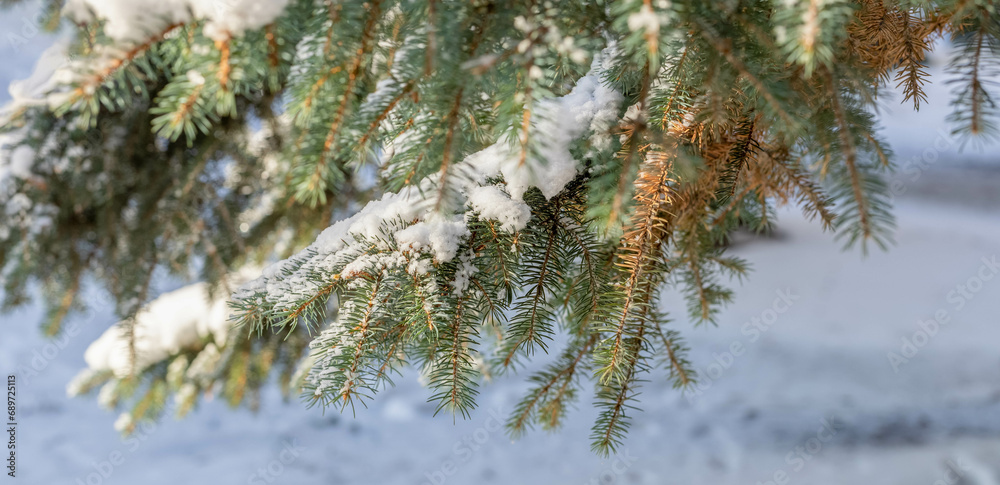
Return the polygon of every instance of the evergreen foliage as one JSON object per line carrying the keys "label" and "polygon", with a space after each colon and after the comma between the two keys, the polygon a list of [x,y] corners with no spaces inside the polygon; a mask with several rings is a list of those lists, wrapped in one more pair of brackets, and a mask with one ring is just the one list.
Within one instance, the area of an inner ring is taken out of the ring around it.
{"label": "evergreen foliage", "polygon": [[[231,299],[236,330],[221,343],[207,340],[127,375],[85,374],[81,391],[105,383],[107,403],[131,405],[130,420],[156,416],[174,393],[187,411],[199,394],[221,393],[235,406],[259,389],[277,363],[284,388],[302,389],[308,402],[343,409],[365,403],[407,366],[421,371],[438,412],[470,416],[484,376],[525,370],[532,385],[507,425],[515,437],[531,427],[555,428],[589,385],[600,413],[592,432],[593,449],[606,455],[622,444],[644,380],[666,378],[682,389],[695,381],[678,322],[712,323],[733,292],[724,285],[748,272],[747,264],[724,251],[733,229],[769,230],[777,204],[793,203],[850,246],[887,246],[893,240],[890,195],[882,176],[892,168],[892,152],[880,139],[874,117],[883,86],[897,84],[916,110],[926,101],[924,58],[936,38],[947,37],[957,46],[949,71],[954,88],[954,130],[979,140],[997,137],[996,78],[1000,51],[1000,17],[990,0],[741,0],[501,1],[293,0],[270,10],[254,0],[225,0],[169,11],[142,0],[129,15],[110,15],[105,0],[68,0],[62,11],[75,22],[66,60],[38,100],[16,100],[3,114],[0,160],[0,254],[6,310],[26,302],[31,282],[40,283],[50,309],[43,329],[56,335],[65,316],[82,307],[81,287],[92,281],[113,295],[126,332],[148,300],[155,272],[202,279]],[[238,269],[282,259],[245,286],[230,283]],[[687,309],[664,308],[659,297],[666,286],[685,295]],[[188,371],[198,359],[210,361],[208,373]]]}

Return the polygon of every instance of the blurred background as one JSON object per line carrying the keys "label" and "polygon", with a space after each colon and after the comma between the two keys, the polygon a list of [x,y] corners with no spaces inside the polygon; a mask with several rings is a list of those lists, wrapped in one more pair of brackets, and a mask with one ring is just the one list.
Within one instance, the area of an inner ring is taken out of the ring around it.
{"label": "blurred background", "polygon": [[[277,390],[265,394],[260,413],[230,409],[222,402],[205,402],[185,420],[165,419],[124,438],[112,427],[117,415],[100,408],[93,398],[68,398],[65,385],[84,365],[83,350],[116,320],[111,308],[80,317],[67,333],[51,341],[40,334],[41,307],[31,306],[0,317],[0,374],[41,367],[34,376],[19,377],[18,482],[36,484],[165,484],[169,483],[258,484],[628,483],[643,484],[1000,484],[1000,219],[1000,146],[968,144],[950,136],[945,119],[950,110],[940,45],[928,61],[933,83],[928,89],[930,101],[916,113],[887,90],[880,116],[899,168],[891,177],[898,221],[895,246],[886,252],[841,251],[840,244],[791,208],[782,211],[771,237],[743,237],[731,250],[754,265],[750,279],[734,283],[736,298],[720,317],[718,327],[693,327],[681,318],[675,325],[686,335],[701,383],[682,393],[656,377],[645,384],[631,432],[617,455],[602,460],[591,452],[588,437],[595,413],[585,398],[558,433],[533,432],[513,443],[498,426],[525,389],[523,378],[503,378],[483,387],[478,411],[465,421],[434,414],[413,371],[355,416],[307,408],[299,401],[283,402]],[[26,6],[0,12],[0,86],[30,76],[35,59],[56,39],[35,29],[36,12]],[[158,291],[169,291],[183,282],[166,283]],[[3,89],[0,104],[12,97]]]}

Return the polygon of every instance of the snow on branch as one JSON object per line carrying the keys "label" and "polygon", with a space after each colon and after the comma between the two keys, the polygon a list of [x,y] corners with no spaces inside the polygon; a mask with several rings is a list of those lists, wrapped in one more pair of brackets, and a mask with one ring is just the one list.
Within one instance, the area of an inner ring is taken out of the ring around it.
{"label": "snow on branch", "polygon": [[237,36],[248,30],[258,29],[272,22],[285,10],[288,0],[210,0],[206,1],[190,0],[69,0],[62,11],[65,15],[79,22],[101,20],[105,22],[104,32],[117,42],[141,42],[151,34],[162,30],[171,25],[205,19],[205,35],[215,40],[224,40],[232,36]]}
{"label": "snow on branch", "polygon": [[[162,294],[140,310],[134,319],[135,357],[134,370],[138,372],[208,338],[220,346],[224,343],[230,329],[229,312],[224,294],[209,295],[208,283],[199,282]],[[110,371],[117,377],[124,377],[133,372],[125,321],[120,321],[108,329],[85,350],[84,357],[90,371]]]}
{"label": "snow on branch", "polygon": [[[608,58],[596,57],[590,72],[579,80],[566,96],[540,101],[538,111],[542,114],[532,128],[544,142],[524,165],[519,162],[519,149],[501,141],[467,157],[452,169],[463,175],[451,207],[463,208],[451,213],[436,210],[433,200],[438,177],[433,175],[414,185],[371,202],[352,217],[339,221],[323,231],[313,244],[289,259],[276,263],[265,269],[261,277],[243,286],[233,296],[238,301],[263,300],[267,306],[292,309],[303,296],[321,292],[323,285],[313,276],[320,274],[348,279],[372,261],[372,256],[363,256],[374,241],[381,241],[379,250],[391,253],[390,246],[384,240],[386,234],[408,258],[382,254],[378,258],[385,264],[396,265],[412,259],[412,255],[429,254],[437,264],[450,261],[458,255],[461,242],[469,236],[468,220],[476,213],[481,220],[498,221],[501,229],[512,233],[524,229],[532,213],[523,198],[526,191],[534,186],[548,199],[558,195],[577,174],[580,166],[570,153],[571,144],[590,132],[602,137],[617,120],[622,95],[601,82],[602,64]],[[417,271],[427,272],[426,265],[413,265]]]}

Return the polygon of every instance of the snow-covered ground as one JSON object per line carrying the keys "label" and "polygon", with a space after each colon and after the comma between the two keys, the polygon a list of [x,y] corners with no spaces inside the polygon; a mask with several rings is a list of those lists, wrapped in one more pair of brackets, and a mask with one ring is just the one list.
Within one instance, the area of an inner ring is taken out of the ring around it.
{"label": "snow-covered ground", "polygon": [[[994,260],[1000,256],[1000,158],[997,150],[959,153],[957,143],[938,131],[947,110],[947,91],[939,81],[932,89],[932,102],[915,115],[893,103],[884,124],[903,166],[894,177],[899,227],[897,247],[862,258],[857,251],[842,252],[832,238],[794,212],[782,211],[775,238],[745,240],[732,249],[756,267],[714,327],[692,327],[683,320],[683,305],[673,304],[703,384],[684,394],[671,389],[661,374],[651,375],[624,449],[615,458],[599,459],[589,449],[589,428],[595,416],[587,394],[559,433],[534,432],[513,443],[496,426],[512,409],[524,386],[522,379],[506,379],[484,386],[473,419],[452,423],[451,417],[434,417],[413,371],[355,416],[309,410],[295,400],[284,404],[276,393],[266,395],[260,412],[231,411],[221,402],[206,403],[181,422],[168,418],[123,440],[112,427],[116,415],[98,408],[94,398],[66,398],[65,385],[84,365],[83,350],[115,320],[109,310],[74,320],[64,337],[47,341],[37,328],[41,309],[34,307],[0,317],[0,375],[19,371],[18,482],[29,484],[386,484],[531,483],[756,484],[998,484],[1000,479],[1000,284]],[[30,74],[32,61],[50,41],[43,36],[25,37],[28,43],[18,45],[6,33],[21,33],[31,9],[0,13],[1,84]],[[22,370],[41,369],[31,378]]]}

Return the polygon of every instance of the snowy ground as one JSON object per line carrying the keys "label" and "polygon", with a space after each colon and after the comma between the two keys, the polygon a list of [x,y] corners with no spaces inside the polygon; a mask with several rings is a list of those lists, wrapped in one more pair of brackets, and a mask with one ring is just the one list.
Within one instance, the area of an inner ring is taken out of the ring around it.
{"label": "snowy ground", "polygon": [[[1000,280],[983,260],[1000,256],[1000,158],[997,150],[958,154],[958,143],[937,131],[947,110],[943,82],[932,89],[932,103],[913,116],[904,107],[893,107],[884,122],[903,167],[896,176],[898,245],[887,253],[842,252],[832,238],[793,212],[782,212],[777,238],[745,240],[733,250],[753,263],[755,270],[715,328],[676,323],[688,338],[692,358],[703,377],[702,389],[682,395],[656,374],[644,388],[643,402],[623,451],[616,458],[600,459],[590,453],[588,435],[594,416],[587,395],[559,434],[533,433],[514,443],[496,428],[495,414],[507,416],[524,385],[519,379],[498,381],[482,389],[479,413],[454,425],[449,417],[430,418],[433,409],[412,373],[356,415],[326,414],[268,394],[260,414],[231,410],[219,402],[207,403],[183,421],[168,419],[123,441],[111,426],[117,415],[99,409],[92,398],[67,399],[64,385],[83,365],[82,350],[115,320],[110,313],[95,314],[68,327],[74,334],[51,342],[39,336],[37,307],[0,317],[0,375],[33,366],[42,369],[36,378],[19,378],[18,482],[30,484],[338,484],[547,483],[738,484],[939,484],[994,485],[1000,480]],[[27,45],[0,38],[1,83],[28,75],[31,60],[51,41],[26,35],[22,21],[31,10],[0,13],[0,31],[22,33]],[[948,321],[927,339],[919,323],[936,317]],[[894,368],[887,354],[913,357]],[[912,341],[917,354],[904,353],[902,338]],[[754,328],[754,317],[773,324]]]}

